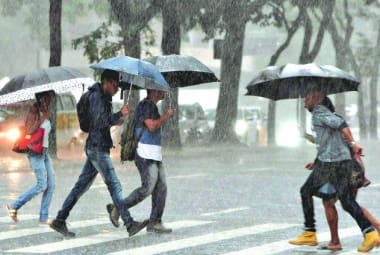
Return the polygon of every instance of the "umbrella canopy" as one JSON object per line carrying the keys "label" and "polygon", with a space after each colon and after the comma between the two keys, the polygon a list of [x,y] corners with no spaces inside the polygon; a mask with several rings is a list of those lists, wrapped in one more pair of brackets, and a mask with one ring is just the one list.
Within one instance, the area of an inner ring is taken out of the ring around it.
{"label": "umbrella canopy", "polygon": [[157,67],[171,87],[182,87],[200,84],[204,83],[215,82],[219,81],[213,72],[205,65],[195,58],[191,56],[177,55],[165,55],[159,56],[150,57],[143,60],[150,62]]}
{"label": "umbrella canopy", "polygon": [[152,64],[148,62],[138,59],[126,56],[120,56],[104,60],[96,64],[91,65],[90,67],[96,70],[102,71],[106,69],[112,70],[120,72],[121,76],[121,81],[120,85],[124,89],[130,89],[126,84],[130,84],[144,89],[152,89],[166,91],[170,90],[168,84],[158,69]]}
{"label": "umbrella canopy", "polygon": [[334,66],[328,65],[320,65],[313,63],[308,64],[287,64],[283,66],[270,66],[261,71],[247,86],[247,95],[259,96],[275,100],[295,98],[305,97],[308,91],[312,89],[317,89],[327,94],[332,94],[349,91],[357,91],[360,82],[354,77],[348,73]]}
{"label": "umbrella canopy", "polygon": [[82,72],[74,68],[62,66],[56,66],[43,69],[17,76],[10,80],[0,91],[0,105],[5,105],[32,99],[35,98],[35,93],[44,92],[44,91],[53,90],[58,94],[68,92],[74,89],[87,87],[95,82],[95,81]]}

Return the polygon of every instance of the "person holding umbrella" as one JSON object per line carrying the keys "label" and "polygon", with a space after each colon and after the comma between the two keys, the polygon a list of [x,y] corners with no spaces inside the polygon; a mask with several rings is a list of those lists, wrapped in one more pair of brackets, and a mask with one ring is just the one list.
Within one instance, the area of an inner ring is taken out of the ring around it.
{"label": "person holding umbrella", "polygon": [[[312,196],[317,193],[320,187],[326,183],[331,183],[335,189],[338,198],[341,202],[343,209],[349,213],[356,221],[364,236],[364,240],[358,250],[360,252],[367,252],[380,245],[380,236],[363,213],[353,196],[350,186],[352,159],[351,153],[347,143],[351,148],[354,153],[358,153],[360,148],[354,141],[345,121],[335,115],[325,106],[321,105],[325,95],[320,89],[313,89],[308,92],[304,101],[306,107],[312,114],[312,125],[316,132],[316,142],[318,145],[318,156],[313,168],[312,172],[301,189],[302,205],[305,219],[304,226],[304,232],[297,238],[288,242],[295,245],[317,245],[317,241],[314,214],[313,200]],[[342,132],[348,141],[343,140]]]}
{"label": "person holding umbrella", "polygon": [[116,94],[119,88],[119,72],[106,69],[101,73],[101,84],[97,83],[89,88],[88,103],[88,114],[90,115],[89,132],[85,147],[87,158],[80,175],[77,181],[64,202],[56,217],[50,225],[51,228],[65,236],[72,237],[76,234],[70,231],[65,224],[71,210],[82,195],[90,188],[98,173],[101,175],[109,191],[114,203],[121,213],[122,218],[130,236],[134,235],[147,225],[148,221],[140,222],[134,221],[123,201],[122,192],[122,187],[111,161],[110,156],[110,150],[113,146],[110,131],[111,125],[120,124],[121,118],[129,113],[128,105],[124,105],[119,112],[112,114],[112,96]]}
{"label": "person holding umbrella", "polygon": [[49,135],[51,130],[50,113],[50,105],[55,95],[54,91],[46,91],[35,94],[36,100],[37,102],[31,106],[25,122],[26,134],[33,134],[40,128],[44,128],[42,143],[43,150],[41,154],[38,154],[30,150],[26,153],[31,166],[34,171],[36,179],[36,184],[31,188],[16,199],[14,202],[7,204],[8,213],[14,222],[18,222],[17,215],[17,211],[24,205],[34,197],[40,193],[43,193],[40,209],[39,221],[43,224],[48,224],[48,218],[49,210],[55,186],[55,176],[51,158],[48,151],[49,141]]}
{"label": "person holding umbrella", "polygon": [[[174,115],[174,110],[169,106],[161,117],[156,104],[165,97],[165,92],[158,90],[148,89],[146,98],[139,103],[135,111],[135,124],[136,122],[135,133],[136,137],[140,137],[135,158],[135,163],[139,171],[142,183],[140,187],[134,190],[124,201],[124,203],[128,209],[138,204],[150,195],[152,195],[152,206],[150,218],[147,227],[147,232],[164,233],[169,233],[173,231],[162,224],[162,217],[164,212],[167,190],[166,177],[162,162],[161,143],[161,128],[166,121]],[[119,210],[111,204],[107,204],[107,209],[109,213],[111,221],[114,226],[118,226]]]}

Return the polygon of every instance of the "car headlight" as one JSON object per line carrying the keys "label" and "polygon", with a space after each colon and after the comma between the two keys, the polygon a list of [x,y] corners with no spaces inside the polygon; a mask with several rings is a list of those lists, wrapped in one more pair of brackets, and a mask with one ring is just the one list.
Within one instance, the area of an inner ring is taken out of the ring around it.
{"label": "car headlight", "polygon": [[19,129],[17,128],[13,128],[9,130],[8,130],[5,135],[5,137],[9,140],[13,142],[17,140],[21,135],[21,133]]}
{"label": "car headlight", "polygon": [[237,135],[242,136],[247,132],[248,126],[247,122],[243,120],[238,120],[235,125],[235,131]]}

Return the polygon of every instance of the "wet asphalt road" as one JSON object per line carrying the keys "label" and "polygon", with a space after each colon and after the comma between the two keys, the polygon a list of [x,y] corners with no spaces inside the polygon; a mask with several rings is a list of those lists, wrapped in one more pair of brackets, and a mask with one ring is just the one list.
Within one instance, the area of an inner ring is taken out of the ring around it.
{"label": "wet asphalt road", "polygon": [[[299,193],[299,189],[309,173],[302,166],[314,159],[315,149],[310,145],[305,145],[300,148],[234,147],[222,146],[185,148],[180,151],[164,151],[164,160],[168,184],[168,193],[167,204],[164,216],[164,223],[173,228],[173,233],[165,235],[148,234],[144,231],[129,239],[123,226],[116,230],[108,221],[105,206],[110,200],[108,192],[99,176],[92,187],[79,201],[72,211],[68,220],[69,226],[78,236],[74,239],[65,239],[45,226],[40,226],[38,222],[38,210],[41,197],[37,196],[19,211],[19,224],[12,224],[4,208],[0,210],[0,254],[171,254],[230,254],[295,254],[299,255],[322,253],[314,248],[290,246],[286,242],[300,233],[303,221]],[[3,155],[0,159],[0,200],[1,208],[34,183],[34,176],[24,156],[13,154]],[[56,174],[56,190],[51,207],[50,217],[53,218],[78,176],[84,161],[81,150],[60,153],[61,159],[54,162]],[[367,175],[373,183],[370,187],[360,191],[358,202],[380,217],[380,173],[377,168],[379,161],[376,144],[366,143],[364,147]],[[338,206],[339,221],[344,249],[340,254],[356,254],[355,250],[363,239],[352,218]],[[138,173],[133,163],[121,164],[116,152],[113,157],[116,169],[126,195],[141,183]],[[327,241],[329,237],[323,209],[319,200],[315,200],[319,239]],[[151,200],[150,197],[130,211],[137,221],[147,218],[150,212]],[[375,250],[373,254],[380,254],[380,250]]]}

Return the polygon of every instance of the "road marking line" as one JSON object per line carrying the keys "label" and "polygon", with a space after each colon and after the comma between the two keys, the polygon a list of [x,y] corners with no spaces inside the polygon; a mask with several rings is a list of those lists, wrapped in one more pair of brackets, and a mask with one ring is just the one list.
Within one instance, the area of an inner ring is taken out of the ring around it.
{"label": "road marking line", "polygon": [[[22,214],[18,215],[19,222],[20,221],[29,220],[38,219],[39,217],[38,215]],[[8,216],[3,216],[5,217],[0,217],[0,223],[14,223],[12,219]]]}
{"label": "road marking line", "polygon": [[369,188],[374,187],[380,187],[380,183],[375,183],[377,184],[371,184],[368,186]]}
{"label": "road marking line", "polygon": [[248,235],[252,235],[280,229],[284,229],[296,226],[298,226],[293,224],[273,224],[264,224],[230,230],[208,234],[177,240],[136,248],[111,253],[108,255],[140,255],[142,254],[147,255],[151,255],[192,247],[216,242]]}
{"label": "road marking line", "polygon": [[168,179],[181,179],[190,178],[203,177],[208,175],[203,173],[199,173],[197,174],[185,175],[169,176]]}
{"label": "road marking line", "polygon": [[[53,230],[47,226],[45,227],[38,227],[22,229],[11,230],[11,231],[0,232],[0,240],[4,240],[26,236],[37,234],[52,232],[54,232],[54,230]],[[70,229],[75,229],[85,227],[100,225],[106,224],[110,222],[108,218],[100,218],[102,219],[88,220],[78,221],[70,223],[69,226]]]}
{"label": "road marking line", "polygon": [[234,208],[218,211],[214,212],[206,213],[201,214],[201,216],[211,216],[223,214],[226,214],[239,211],[248,210],[251,208],[249,207],[237,207],[239,208]]}
{"label": "road marking line", "polygon": [[[307,251],[301,246],[295,246],[288,243],[289,239],[269,243],[237,251],[221,254],[222,255],[249,255],[253,254],[268,255],[277,253],[289,250],[301,251],[303,248],[305,252],[309,252],[311,248],[316,253],[316,247],[307,247],[308,249]],[[343,229],[339,229],[339,234],[340,238],[353,237],[351,236],[361,235],[360,229],[357,226]],[[324,232],[319,234],[318,235],[318,239],[324,241],[329,240],[330,236],[330,232]],[[276,229],[276,227],[273,228]]]}
{"label": "road marking line", "polygon": [[[207,174],[201,173],[197,174],[185,175],[171,176],[166,179],[182,179],[191,178],[202,177],[207,176]],[[91,189],[106,188],[106,185],[104,183],[100,183],[98,184],[94,184],[90,187]],[[126,183],[122,183],[123,186],[127,184]]]}
{"label": "road marking line", "polygon": [[[50,253],[60,251],[92,245],[104,243],[124,239],[128,239],[128,233],[124,228],[123,230],[112,232],[93,235],[81,238],[67,239],[62,241],[33,246],[5,251],[5,252],[28,253]],[[212,221],[197,221],[183,220],[185,221],[180,221],[168,223],[167,226],[175,229],[186,228],[190,227],[199,226],[212,223]]]}

